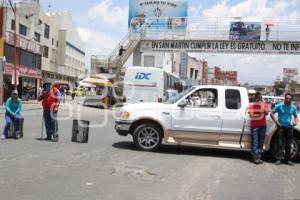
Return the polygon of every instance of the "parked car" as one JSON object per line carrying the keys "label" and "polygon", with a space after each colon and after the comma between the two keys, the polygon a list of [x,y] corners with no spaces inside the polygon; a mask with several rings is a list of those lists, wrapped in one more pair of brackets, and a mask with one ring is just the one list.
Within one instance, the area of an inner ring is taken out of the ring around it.
{"label": "parked car", "polygon": [[[188,145],[208,146],[216,148],[230,148],[244,150],[250,150],[251,146],[251,142],[250,121],[248,113],[249,99],[247,89],[242,87],[222,86],[196,86],[184,91],[168,101],[163,103],[154,102],[152,103],[141,103],[129,105],[122,108],[115,123],[115,128],[118,134],[123,136],[132,135],[133,141],[137,148],[147,151],[154,151],[158,149],[163,141],[167,144]],[[270,150],[273,156],[275,156],[276,148],[276,133],[278,130],[275,124],[269,116],[267,116],[267,129],[264,147],[266,151]],[[291,148],[292,159],[295,159],[299,157],[300,124],[295,127]],[[200,100],[201,104],[193,102],[195,96],[205,100]]]}

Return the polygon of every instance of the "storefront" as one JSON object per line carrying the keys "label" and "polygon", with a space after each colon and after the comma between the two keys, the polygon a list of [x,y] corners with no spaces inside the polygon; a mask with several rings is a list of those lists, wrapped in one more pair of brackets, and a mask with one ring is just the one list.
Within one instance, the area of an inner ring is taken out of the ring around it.
{"label": "storefront", "polygon": [[[32,100],[37,98],[37,91],[40,86],[41,78],[42,80],[41,67],[41,46],[37,43],[18,36],[17,49],[17,72],[18,78],[17,80],[19,95],[23,100]],[[6,42],[4,46],[4,53],[6,58],[6,62],[4,65],[4,99],[6,100],[10,95],[14,87],[12,79],[12,75],[15,69],[14,64],[15,59],[13,41],[13,35],[11,32],[7,32]]]}
{"label": "storefront", "polygon": [[[20,94],[19,95],[22,99],[23,100],[32,100],[37,98],[37,92],[38,88],[40,85],[41,75],[41,71],[28,68],[28,67],[21,66],[20,65],[19,70],[18,90]],[[10,63],[6,63],[4,69],[4,89],[5,99],[6,99],[10,96],[11,92],[14,88],[13,84],[12,83],[12,79],[13,65]]]}

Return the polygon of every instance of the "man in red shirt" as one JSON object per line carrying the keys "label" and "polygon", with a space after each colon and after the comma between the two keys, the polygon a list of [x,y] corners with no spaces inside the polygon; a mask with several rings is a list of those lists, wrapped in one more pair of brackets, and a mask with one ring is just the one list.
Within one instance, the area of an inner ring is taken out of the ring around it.
{"label": "man in red shirt", "polygon": [[248,111],[249,114],[251,119],[250,123],[251,125],[251,136],[252,142],[251,149],[251,153],[253,156],[253,160],[255,164],[262,164],[263,162],[261,159],[263,152],[263,148],[266,130],[266,119],[265,117],[270,111],[269,107],[266,103],[262,101],[262,97],[260,93],[258,91],[255,95],[255,101],[256,102],[250,103]]}
{"label": "man in red shirt", "polygon": [[52,86],[52,84],[50,81],[46,82],[45,82],[43,86],[43,90],[41,94],[38,98],[39,101],[42,101],[43,109],[43,115],[45,123],[47,138],[46,136],[45,140],[52,140],[56,142],[58,141],[58,137],[57,130],[58,132],[57,114],[60,101],[61,95],[58,89]]}

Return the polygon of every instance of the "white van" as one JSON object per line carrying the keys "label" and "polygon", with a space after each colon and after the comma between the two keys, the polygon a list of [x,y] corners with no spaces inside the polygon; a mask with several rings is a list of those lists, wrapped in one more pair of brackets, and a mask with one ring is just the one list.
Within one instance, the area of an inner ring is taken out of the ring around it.
{"label": "white van", "polygon": [[154,102],[161,101],[165,98],[164,95],[167,89],[178,89],[180,82],[179,78],[167,72],[160,68],[150,67],[128,67],[125,72],[124,82],[123,95],[126,99],[126,103],[150,102]]}

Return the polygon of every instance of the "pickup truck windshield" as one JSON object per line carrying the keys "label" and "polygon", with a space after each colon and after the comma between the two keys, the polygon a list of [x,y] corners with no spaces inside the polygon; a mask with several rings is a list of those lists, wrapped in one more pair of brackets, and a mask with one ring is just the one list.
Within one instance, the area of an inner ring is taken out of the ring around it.
{"label": "pickup truck windshield", "polygon": [[192,88],[189,88],[180,93],[174,97],[171,98],[165,102],[164,103],[168,104],[172,104],[176,102],[184,96],[196,88],[194,87],[190,87]]}

